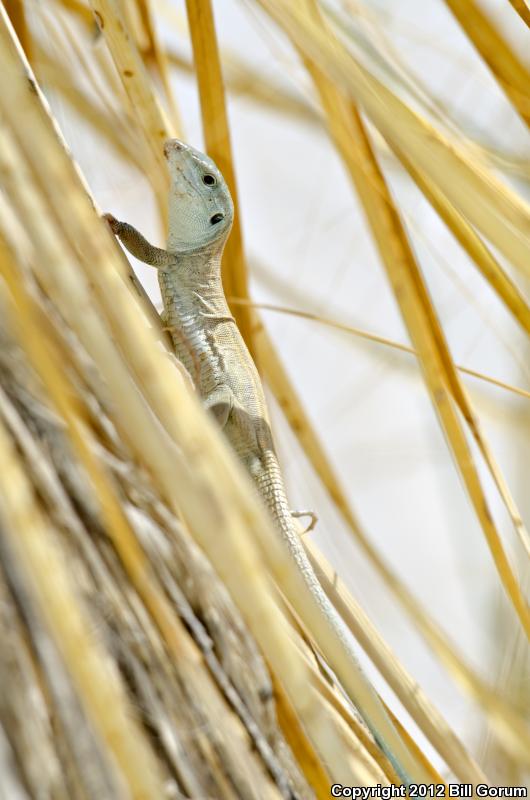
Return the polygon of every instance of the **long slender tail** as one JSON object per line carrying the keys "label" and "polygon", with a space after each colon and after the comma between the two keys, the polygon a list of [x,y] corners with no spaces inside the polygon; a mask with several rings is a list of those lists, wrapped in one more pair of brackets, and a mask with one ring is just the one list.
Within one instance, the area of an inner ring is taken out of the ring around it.
{"label": "long slender tail", "polygon": [[[259,492],[286,542],[291,555],[296,563],[308,589],[313,606],[317,606],[321,617],[325,618],[327,633],[326,639],[329,643],[330,633],[339,645],[343,656],[337,664],[330,663],[360,712],[378,745],[385,754],[398,774],[406,785],[412,781],[404,764],[410,764],[411,757],[395,728],[375,691],[362,671],[356,657],[352,635],[320,585],[306,554],[293,521],[286,496],[282,477],[275,453],[268,449],[262,456],[261,468],[253,476]],[[353,669],[357,674],[357,687],[360,675],[366,689],[362,702],[348,677]],[[324,653],[327,649],[324,642],[319,643]]]}

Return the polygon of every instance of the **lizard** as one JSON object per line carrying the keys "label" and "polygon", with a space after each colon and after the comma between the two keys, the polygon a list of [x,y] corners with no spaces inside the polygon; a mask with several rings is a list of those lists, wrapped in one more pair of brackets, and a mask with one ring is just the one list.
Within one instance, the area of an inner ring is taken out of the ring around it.
{"label": "lizard", "polygon": [[[177,139],[170,139],[163,145],[170,176],[167,249],[152,246],[132,225],[120,221],[110,214],[104,215],[113,232],[130,253],[143,262],[157,268],[163,306],[162,320],[172,339],[176,355],[190,373],[205,408],[213,414],[235,452],[254,482],[302,575],[317,609],[346,653],[352,668],[360,672],[350,632],[319,583],[302,544],[289,506],[272,435],[267,407],[259,374],[229,308],[222,285],[221,272],[222,253],[233,223],[234,207],[229,189],[220,171],[211,158]],[[367,678],[361,673],[371,697],[371,710],[376,709],[379,731],[360,706],[360,711],[374,738],[405,783],[411,782],[402,761],[410,756],[395,731],[383,705]],[[401,753],[387,744],[389,728],[401,746]]]}

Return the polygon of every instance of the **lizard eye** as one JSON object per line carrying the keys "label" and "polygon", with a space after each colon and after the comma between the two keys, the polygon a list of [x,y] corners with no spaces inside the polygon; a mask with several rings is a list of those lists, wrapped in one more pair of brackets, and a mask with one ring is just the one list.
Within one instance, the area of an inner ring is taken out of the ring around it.
{"label": "lizard eye", "polygon": [[224,214],[220,213],[215,213],[210,219],[210,223],[213,225],[217,224],[223,220],[224,218]]}
{"label": "lizard eye", "polygon": [[216,179],[214,175],[207,173],[205,174],[204,174],[202,179],[204,184],[208,186],[212,186],[216,184]]}

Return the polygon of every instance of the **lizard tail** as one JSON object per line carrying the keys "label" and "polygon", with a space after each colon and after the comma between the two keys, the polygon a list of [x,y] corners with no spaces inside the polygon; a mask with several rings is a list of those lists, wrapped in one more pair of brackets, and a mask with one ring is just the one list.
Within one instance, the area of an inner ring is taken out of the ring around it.
{"label": "lizard tail", "polygon": [[[260,470],[251,470],[259,492],[280,531],[309,591],[307,597],[314,609],[318,606],[319,631],[315,631],[316,635],[320,634],[318,642],[324,653],[333,650],[341,656],[330,663],[348,694],[352,698],[378,745],[388,758],[396,772],[407,786],[412,782],[405,764],[411,764],[411,756],[389,717],[380,699],[362,671],[356,657],[352,635],[319,583],[301,542],[287,501],[280,469],[275,453],[267,449],[262,455]],[[362,703],[358,696],[359,676],[363,682],[365,691]],[[356,680],[351,680],[352,670],[357,674]],[[340,645],[338,649],[331,642],[331,638]],[[392,748],[388,741],[394,742]]]}

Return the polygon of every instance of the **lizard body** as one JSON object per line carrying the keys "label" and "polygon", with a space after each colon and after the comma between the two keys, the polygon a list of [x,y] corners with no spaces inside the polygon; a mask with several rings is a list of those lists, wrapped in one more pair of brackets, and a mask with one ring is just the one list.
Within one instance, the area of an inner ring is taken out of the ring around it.
{"label": "lizard body", "polygon": [[[360,671],[350,633],[320,585],[302,545],[289,507],[275,450],[261,382],[253,361],[228,307],[221,281],[221,256],[232,223],[233,205],[228,188],[219,170],[210,158],[178,140],[169,140],[164,147],[171,178],[169,205],[169,232],[167,250],[153,247],[131,226],[106,215],[112,229],[129,251],[142,261],[157,267],[164,309],[163,320],[172,337],[176,354],[189,371],[206,408],[213,413],[239,458],[251,476],[302,575],[315,603],[348,657],[353,669]],[[408,782],[406,771],[381,734],[366,720],[374,737],[403,779]],[[380,717],[392,726],[377,696],[370,687]]]}

